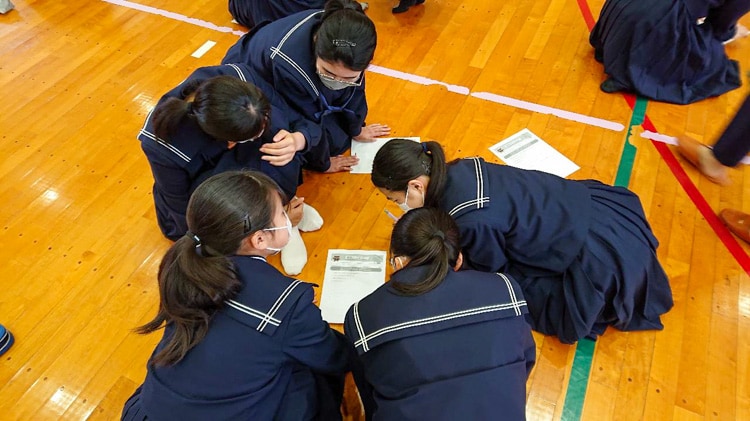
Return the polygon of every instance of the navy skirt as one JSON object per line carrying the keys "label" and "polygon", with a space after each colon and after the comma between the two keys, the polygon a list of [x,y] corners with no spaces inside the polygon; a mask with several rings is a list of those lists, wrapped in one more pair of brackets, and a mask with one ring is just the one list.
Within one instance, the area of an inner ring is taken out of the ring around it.
{"label": "navy skirt", "polygon": [[260,23],[274,21],[301,11],[324,8],[325,0],[229,0],[229,9],[230,13],[237,22],[248,28],[252,28]]}
{"label": "navy skirt", "polygon": [[593,203],[594,215],[586,242],[578,256],[563,274],[532,277],[524,275],[522,269],[515,269],[510,265],[508,272],[520,283],[528,304],[529,313],[527,318],[533,329],[542,333],[557,336],[563,343],[573,343],[584,337],[594,339],[609,326],[625,331],[663,329],[660,317],[674,305],[667,276],[657,259],[656,252],[658,244],[645,217],[639,198],[627,189],[610,186],[591,180],[580,181],[589,187]]}
{"label": "navy skirt", "polygon": [[139,386],[134,393],[126,402],[123,409],[121,416],[121,420],[126,421],[144,421],[148,419],[144,411],[141,406],[140,401],[140,397],[142,386]]}
{"label": "navy skirt", "polygon": [[686,104],[722,94],[741,86],[739,67],[737,62],[727,57],[721,40],[726,34],[718,34],[708,22],[699,25],[697,20],[703,16],[692,16],[683,0],[606,0],[598,21],[590,35],[590,42],[595,50],[595,58],[604,64],[604,71],[610,78],[602,84],[602,89],[608,92],[617,91],[633,92],[650,99],[679,104]]}

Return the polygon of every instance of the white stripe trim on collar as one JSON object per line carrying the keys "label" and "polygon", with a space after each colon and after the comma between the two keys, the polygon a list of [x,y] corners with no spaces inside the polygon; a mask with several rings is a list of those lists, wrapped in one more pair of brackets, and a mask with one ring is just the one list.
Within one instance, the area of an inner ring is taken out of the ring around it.
{"label": "white stripe trim on collar", "polygon": [[247,80],[244,74],[237,65],[233,64],[229,63],[231,64],[226,64],[231,67],[237,72],[239,79],[243,81],[243,82],[247,82]]}
{"label": "white stripe trim on collar", "polygon": [[467,207],[475,206],[476,204],[477,209],[483,208],[486,203],[489,203],[490,199],[489,197],[482,197],[478,199],[473,199],[469,201],[459,204],[448,212],[451,216]]}
{"label": "white stripe trim on collar", "polygon": [[271,308],[266,316],[267,318],[258,326],[257,330],[262,332],[267,325],[288,297],[297,285],[298,285],[302,282],[296,280],[291,283],[277,299],[273,306]]}
{"label": "white stripe trim on collar", "polygon": [[308,75],[297,63],[279,49],[275,47],[271,47],[271,51],[278,55],[292,66],[308,83],[314,91],[317,96],[321,95],[320,94],[313,82]]}
{"label": "white stripe trim on collar", "polygon": [[490,198],[484,195],[484,184],[483,173],[480,160],[476,157],[472,158],[465,158],[473,161],[475,169],[476,186],[477,198],[458,204],[448,212],[452,216],[456,213],[470,206],[476,206],[477,210],[483,208],[485,204],[489,203]]}
{"label": "white stripe trim on collar", "polygon": [[274,51],[274,47],[271,48],[272,53],[270,57],[272,60],[277,53],[280,53],[280,49],[289,37],[301,26],[316,15],[324,11],[316,11],[311,14],[299,22],[288,31],[282,38],[277,46],[275,47],[276,51]]}
{"label": "white stripe trim on collar", "polygon": [[365,352],[369,351],[369,346],[367,343],[367,339],[364,332],[364,329],[362,325],[358,307],[359,302],[355,302],[353,309],[353,313],[355,322],[356,329],[362,341],[357,341],[362,343],[363,349]]}
{"label": "white stripe trim on collar", "polygon": [[191,158],[183,152],[174,146],[168,143],[147,130],[147,126],[150,119],[154,110],[152,109],[149,113],[143,126],[139,134],[145,137],[154,141],[158,144],[164,147],[172,152],[184,161],[189,162],[191,161]]}
{"label": "white stripe trim on collar", "polygon": [[355,346],[363,345],[367,341],[391,332],[412,328],[424,325],[438,323],[454,319],[482,314],[485,313],[506,310],[512,308],[518,309],[521,306],[525,306],[527,301],[518,301],[514,300],[514,302],[481,307],[454,312],[401,323],[386,327],[380,329],[367,335],[361,337],[361,339],[355,342]]}
{"label": "white stripe trim on collar", "polygon": [[234,300],[227,300],[225,303],[229,306],[237,310],[253,317],[257,318],[263,322],[266,322],[275,326],[279,326],[282,321],[272,317],[267,314],[255,309],[238,302]]}
{"label": "white stripe trim on collar", "polygon": [[[509,294],[511,299],[511,303],[519,303],[519,302],[516,296],[516,293],[509,278],[505,274],[501,273],[497,273],[505,282],[505,283],[508,288]],[[515,305],[515,312],[517,316],[520,316],[522,313],[519,305]]]}

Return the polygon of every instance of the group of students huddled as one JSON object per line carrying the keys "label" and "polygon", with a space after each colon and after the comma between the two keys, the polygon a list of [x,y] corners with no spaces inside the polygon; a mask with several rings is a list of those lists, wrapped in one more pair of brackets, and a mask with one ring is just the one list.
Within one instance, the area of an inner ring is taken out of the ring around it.
{"label": "group of students huddled", "polygon": [[[348,171],[358,159],[343,155],[354,139],[366,141],[389,133],[388,125],[366,124],[365,70],[373,58],[377,40],[375,26],[356,1],[329,0],[323,10],[306,10],[257,24],[228,51],[221,65],[201,68],[161,98],[138,135],[155,177],[153,192],[158,223],[165,236],[174,241],[159,267],[160,306],[156,317],[136,331],[146,334],[163,328],[163,336],[148,363],[146,379],[126,403],[122,415],[125,420],[164,419],[339,420],[345,373],[352,372],[368,418],[386,420],[525,419],[526,381],[536,359],[531,329],[569,343],[603,334],[608,325],[623,331],[663,329],[660,317],[673,306],[669,281],[656,256],[657,243],[635,193],[592,180],[572,181],[548,174],[489,163],[478,157],[447,161],[440,143],[392,139],[376,154],[371,178],[375,187],[406,211],[393,227],[389,251],[393,274],[383,286],[349,308],[343,335],[330,328],[313,302],[313,286],[284,275],[265,260],[280,251],[286,274],[298,274],[307,258],[299,231],[319,229],[323,222],[318,213],[294,194],[302,181],[302,169],[323,172]],[[296,246],[289,259],[283,255]]]}

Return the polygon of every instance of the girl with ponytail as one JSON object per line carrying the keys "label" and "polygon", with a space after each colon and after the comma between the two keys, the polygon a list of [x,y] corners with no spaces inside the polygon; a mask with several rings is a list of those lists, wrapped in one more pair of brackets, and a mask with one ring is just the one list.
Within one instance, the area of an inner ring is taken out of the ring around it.
{"label": "girl with ponytail", "polygon": [[357,157],[341,155],[351,146],[352,139],[367,141],[390,133],[390,127],[380,124],[364,125],[368,110],[365,94],[365,70],[373,59],[377,41],[375,25],[364,13],[359,3],[351,0],[328,0],[323,10],[308,10],[256,27],[229,49],[221,63],[244,63],[250,66],[285,99],[292,108],[318,129],[308,140],[304,156],[306,169],[323,172],[349,171],[358,161]]}
{"label": "girl with ponytail", "polygon": [[319,419],[340,419],[339,409],[344,375],[349,365],[350,345],[321,318],[319,309],[314,305],[312,285],[286,277],[266,262],[266,257],[279,251],[288,242],[291,224],[282,204],[282,193],[272,179],[259,172],[230,171],[211,177],[199,186],[192,195],[187,210],[188,232],[174,243],[162,260],[158,274],[160,297],[159,311],[153,320],[138,328],[137,332],[145,335],[164,328],[164,333],[149,362],[146,379],[126,404],[122,416],[124,420]]}
{"label": "girl with ponytail", "polygon": [[514,280],[503,273],[492,274],[468,270],[458,271],[462,263],[458,226],[447,213],[435,208],[420,208],[407,213],[395,224],[391,238],[391,263],[395,272],[387,283],[351,307],[345,319],[345,334],[354,344],[365,371],[363,378],[356,380],[369,417],[376,420],[417,419],[442,420],[469,419],[498,419],[498,408],[502,408],[502,419],[523,421],[525,412],[526,380],[535,360],[535,347],[530,328],[523,315],[527,313],[522,292]]}
{"label": "girl with ponytail", "polygon": [[550,174],[489,163],[480,158],[461,159],[447,163],[441,146],[436,142],[417,143],[402,139],[394,139],[380,148],[373,162],[372,183],[387,197],[405,210],[426,206],[443,209],[455,219],[460,232],[465,267],[490,272],[504,271],[518,280],[528,303],[532,328],[544,334],[555,335],[564,343],[573,343],[584,337],[597,338],[609,325],[621,330],[663,329],[660,316],[673,306],[671,290],[667,277],[656,256],[657,241],[651,230],[638,197],[628,189],[606,185],[594,180],[567,180]]}
{"label": "girl with ponytail", "polygon": [[299,231],[311,231],[321,228],[323,221],[317,211],[295,196],[301,177],[302,157],[300,153],[306,146],[306,139],[318,130],[288,108],[286,102],[246,64],[200,67],[178,86],[163,96],[148,117],[138,136],[154,177],[153,196],[158,224],[163,234],[173,241],[183,236],[187,228],[185,214],[190,195],[200,183],[212,175],[231,170],[248,169],[259,170],[271,177],[282,189],[289,202],[288,210],[294,226],[293,237],[290,245],[281,256],[286,273],[293,275],[299,274],[307,261],[307,252]]}

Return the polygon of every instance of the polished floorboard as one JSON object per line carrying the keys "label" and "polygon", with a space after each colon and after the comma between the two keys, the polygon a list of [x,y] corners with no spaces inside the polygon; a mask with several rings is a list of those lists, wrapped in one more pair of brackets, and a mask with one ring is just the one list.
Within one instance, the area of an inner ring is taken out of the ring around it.
{"label": "polished floorboard", "polygon": [[[245,30],[231,23],[225,2],[164,0],[65,1],[15,0],[16,10],[0,17],[0,204],[0,321],[15,334],[17,342],[0,360],[0,420],[117,419],[124,401],[143,380],[146,362],[159,335],[138,336],[131,330],[154,316],[159,298],[155,275],[161,256],[169,246],[156,227],[151,192],[152,176],[135,136],[156,100],[198,67],[217,64],[238,36],[220,29]],[[668,137],[688,133],[711,144],[747,94],[746,86],[722,96],[686,106],[649,102],[646,112],[653,127],[634,125],[628,141],[637,148],[629,187],[639,194],[661,245],[658,252],[672,284],[676,306],[663,317],[664,331],[625,333],[610,329],[595,345],[589,376],[571,378],[576,348],[535,333],[539,360],[528,382],[527,416],[531,420],[577,419],[574,402],[581,402],[581,420],[750,420],[750,280],[739,262],[750,248],[740,243],[734,256],[695,205],[703,198],[709,211],[730,207],[750,212],[750,171],[743,165],[732,171],[732,186],[714,186],[676,155],[673,146],[657,145],[639,136],[651,127]],[[600,92],[602,66],[594,60],[582,6],[590,7],[595,18],[604,1],[541,0],[493,1],[430,0],[402,15],[391,15],[389,1],[371,0],[368,14],[378,26],[379,42],[374,63],[381,68],[368,74],[369,122],[389,123],[395,136],[414,136],[441,141],[450,157],[477,155],[499,163],[487,147],[527,127],[582,167],[570,178],[594,178],[613,184],[633,113],[625,96]],[[321,284],[328,248],[387,250],[391,224],[383,209],[400,212],[371,186],[367,175],[306,173],[300,193],[323,214],[325,225],[321,231],[304,235],[310,259],[299,279]],[[750,66],[750,38],[727,46],[727,53],[746,69]],[[209,39],[217,44],[199,59],[190,55]],[[507,100],[493,101],[470,94],[490,93]],[[419,83],[418,76],[437,83]]]}

